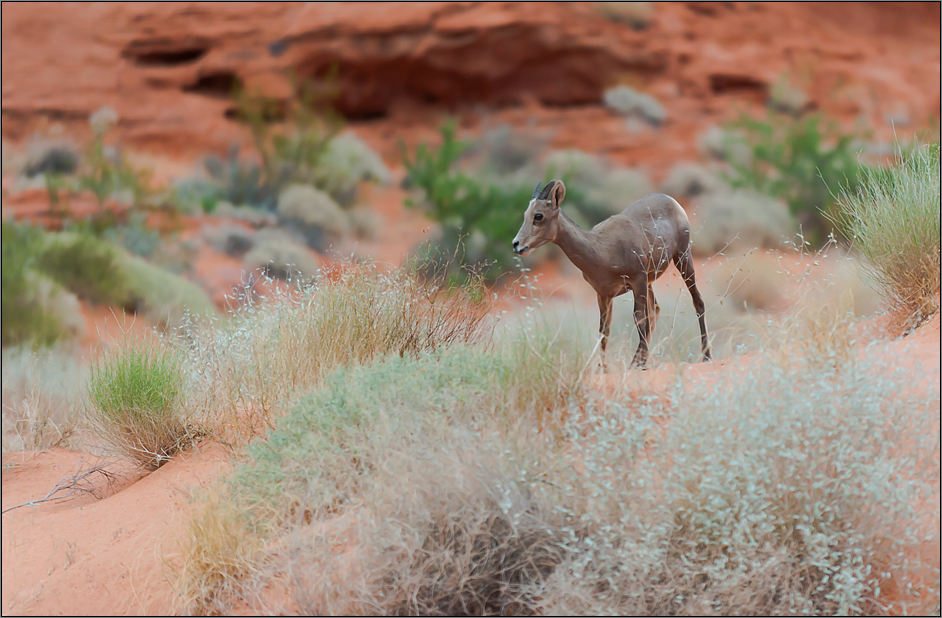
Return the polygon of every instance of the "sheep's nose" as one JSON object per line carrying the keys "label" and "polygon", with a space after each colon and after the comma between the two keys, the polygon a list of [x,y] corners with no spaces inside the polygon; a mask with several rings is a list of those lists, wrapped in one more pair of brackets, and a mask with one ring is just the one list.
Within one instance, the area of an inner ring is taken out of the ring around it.
{"label": "sheep's nose", "polygon": [[515,251],[517,250],[519,245],[519,241],[518,240],[514,240],[512,244]]}

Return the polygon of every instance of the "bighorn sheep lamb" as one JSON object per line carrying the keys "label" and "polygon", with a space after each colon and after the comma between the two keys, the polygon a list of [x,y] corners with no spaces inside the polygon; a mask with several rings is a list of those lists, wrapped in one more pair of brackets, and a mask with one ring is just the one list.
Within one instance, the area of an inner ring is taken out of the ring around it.
{"label": "bighorn sheep lamb", "polygon": [[524,221],[513,242],[513,251],[522,257],[548,242],[556,243],[582,272],[585,279],[596,290],[600,312],[601,347],[603,361],[611,326],[613,298],[631,290],[634,295],[634,318],[639,334],[640,342],[631,365],[643,367],[647,363],[649,341],[660,309],[653,293],[652,282],[663,274],[672,260],[685,281],[698,316],[704,360],[711,359],[702,298],[697,288],[690,252],[690,227],[686,213],[676,200],[664,194],[650,194],[634,202],[623,211],[603,221],[590,230],[583,230],[559,210],[566,193],[562,180],[552,180],[541,191],[538,183],[524,215]]}

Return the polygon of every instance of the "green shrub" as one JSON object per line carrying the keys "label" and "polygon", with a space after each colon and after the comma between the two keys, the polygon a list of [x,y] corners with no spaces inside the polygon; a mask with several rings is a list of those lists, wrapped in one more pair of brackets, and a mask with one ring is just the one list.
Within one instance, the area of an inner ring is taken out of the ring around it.
{"label": "green shrub", "polygon": [[940,179],[939,146],[935,144],[928,147],[915,148],[908,152],[900,151],[900,162],[888,169],[865,168],[860,182],[844,188],[841,194],[841,209],[836,218],[845,229],[855,248],[863,254],[875,279],[889,298],[891,306],[901,312],[907,327],[913,327],[939,310],[940,270]]}
{"label": "green shrub", "polygon": [[451,169],[469,144],[456,139],[454,122],[441,127],[443,142],[435,152],[422,143],[411,160],[403,148],[403,160],[411,182],[424,191],[428,216],[442,225],[443,236],[440,249],[447,254],[460,254],[459,247],[462,236],[476,234],[481,243],[473,255],[461,256],[461,263],[481,270],[487,278],[495,279],[509,270],[514,262],[510,244],[520,225],[521,212],[531,199],[533,187],[518,186],[511,188],[480,183],[464,173]]}
{"label": "green shrub", "polygon": [[156,469],[189,445],[192,435],[187,423],[185,357],[161,341],[142,343],[129,343],[92,365],[86,386],[91,407],[89,417],[97,431],[111,446],[147,469]]}
{"label": "green shrub", "polygon": [[[479,177],[454,168],[472,144],[456,139],[455,126],[452,122],[441,126],[442,142],[437,150],[431,150],[424,144],[420,145],[412,161],[403,148],[403,157],[410,183],[424,191],[426,210],[430,218],[441,224],[440,253],[457,256],[455,267],[483,273],[486,278],[493,280],[507,273],[515,262],[510,244],[520,225],[523,211],[532,198],[533,186],[529,184],[532,179],[542,177],[544,182],[561,177],[567,184],[566,208],[576,222],[590,227],[614,212],[619,212],[631,201],[630,196],[650,188],[646,178],[630,170],[610,170],[591,155],[578,151],[555,153],[543,164],[530,163],[508,174],[496,174],[492,171],[502,156],[500,149],[480,148],[478,154],[484,154],[485,161],[477,164],[482,170]],[[581,182],[582,178],[601,178],[600,183]]]}
{"label": "green shrub", "polygon": [[143,313],[150,322],[169,328],[177,327],[193,319],[204,319],[214,317],[217,312],[214,304],[200,287],[194,283],[137,257],[128,255],[121,260],[119,268],[128,283],[128,290],[134,310],[139,313]]}
{"label": "green shrub", "polygon": [[23,344],[41,346],[50,345],[63,336],[63,328],[51,310],[38,300],[34,270],[37,258],[41,253],[43,245],[42,231],[38,229],[9,223],[5,219],[2,223],[2,243],[0,243],[2,276],[2,293],[0,297],[2,304],[2,347]]}
{"label": "green shrub", "polygon": [[820,247],[834,231],[828,217],[833,216],[838,186],[854,192],[862,167],[853,148],[853,137],[839,133],[833,125],[825,125],[822,116],[813,115],[800,120],[770,112],[766,120],[758,120],[744,117],[730,126],[742,132],[744,143],[749,146],[752,155],[745,161],[730,159],[734,172],[729,179],[734,187],[750,189],[786,201],[791,213],[799,223],[804,239],[815,247]]}
{"label": "green shrub", "polygon": [[132,307],[130,280],[124,275],[118,262],[118,255],[112,245],[95,237],[85,234],[62,233],[49,236],[42,253],[37,260],[37,268],[52,279],[81,298],[97,304],[107,304],[125,307]]}

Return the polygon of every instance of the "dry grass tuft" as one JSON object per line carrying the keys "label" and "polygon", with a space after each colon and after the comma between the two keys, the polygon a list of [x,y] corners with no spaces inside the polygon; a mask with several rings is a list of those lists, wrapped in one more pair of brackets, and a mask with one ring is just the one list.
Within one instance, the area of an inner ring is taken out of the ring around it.
{"label": "dry grass tuft", "polygon": [[441,273],[431,272],[421,279],[411,265],[386,274],[373,264],[358,264],[321,272],[315,282],[278,287],[270,296],[243,305],[228,322],[193,332],[187,342],[189,363],[196,375],[199,409],[217,417],[213,424],[227,440],[244,440],[273,425],[273,414],[296,394],[311,388],[330,372],[339,367],[368,363],[390,354],[402,356],[434,351],[456,343],[470,343],[488,338],[490,299],[478,278],[463,285],[449,283]]}
{"label": "dry grass tuft", "polygon": [[887,296],[891,307],[900,317],[901,330],[910,330],[939,311],[940,277],[940,157],[938,145],[915,148],[908,152],[899,151],[899,164],[888,169],[865,168],[862,181],[856,193],[843,192],[840,201],[842,209],[838,219],[854,240],[854,245],[865,257],[874,277]]}

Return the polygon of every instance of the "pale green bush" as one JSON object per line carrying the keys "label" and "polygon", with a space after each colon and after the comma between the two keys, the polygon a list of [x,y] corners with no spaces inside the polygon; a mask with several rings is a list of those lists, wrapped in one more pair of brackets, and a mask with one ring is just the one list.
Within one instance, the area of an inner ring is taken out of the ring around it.
{"label": "pale green bush", "polygon": [[663,105],[650,95],[638,92],[628,86],[622,85],[605,91],[603,99],[606,106],[622,115],[638,117],[654,127],[660,126],[665,120],[667,115]]}
{"label": "pale green bush", "polygon": [[252,271],[259,270],[271,277],[290,280],[310,280],[317,272],[320,267],[320,259],[307,247],[292,240],[285,233],[266,237],[257,238],[253,248],[246,253],[243,258],[243,263],[248,270]]}
{"label": "pale green bush", "polygon": [[307,185],[291,185],[279,195],[277,210],[280,219],[299,229],[306,238],[309,246],[318,250],[324,250],[330,243],[339,241],[350,233],[350,223],[349,218],[328,193]]}
{"label": "pale green bush", "polygon": [[696,256],[709,256],[728,249],[737,250],[746,250],[754,248],[781,248],[798,233],[797,227],[785,203],[778,199],[746,190],[734,190],[727,193],[714,193],[695,201],[691,218],[692,250]]}
{"label": "pale green bush", "polygon": [[722,178],[705,166],[694,162],[681,162],[674,165],[660,186],[662,192],[676,199],[686,206],[686,200],[719,192],[728,192],[729,188]]}
{"label": "pale green bush", "polygon": [[390,172],[379,155],[372,150],[363,140],[351,132],[345,132],[331,139],[313,171],[316,185],[331,196],[339,205],[350,206],[356,201],[359,183],[366,181],[373,181],[383,184],[389,184],[391,177]]}

